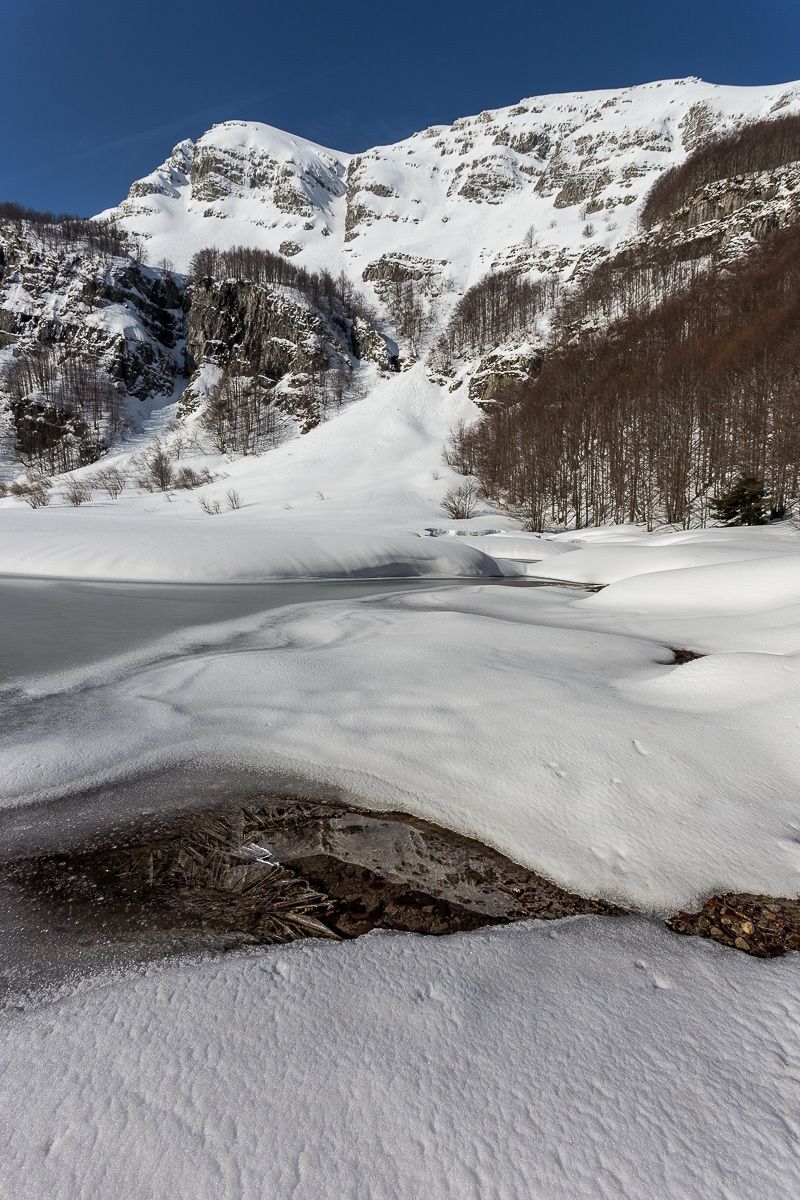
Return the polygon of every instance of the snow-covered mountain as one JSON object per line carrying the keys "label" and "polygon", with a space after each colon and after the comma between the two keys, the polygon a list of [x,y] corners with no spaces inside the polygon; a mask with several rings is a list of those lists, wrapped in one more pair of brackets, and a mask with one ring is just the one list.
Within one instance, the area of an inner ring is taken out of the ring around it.
{"label": "snow-covered mountain", "polygon": [[[800,112],[800,83],[741,88],[681,79],[615,90],[538,97],[419,132],[400,142],[349,156],[256,122],[228,121],[177,145],[166,162],[133,185],[122,204],[99,215],[118,242],[101,252],[83,237],[23,218],[0,220],[0,367],[46,348],[55,357],[17,373],[15,402],[5,382],[6,477],[20,472],[20,440],[35,441],[33,461],[56,473],[90,461],[121,437],[166,431],[173,420],[194,438],[220,369],[260,378],[257,405],[279,404],[299,433],[332,416],[342,429],[338,438],[327,424],[317,434],[334,479],[342,475],[345,407],[355,399],[372,401],[360,417],[352,476],[370,492],[373,468],[380,459],[380,486],[391,476],[403,497],[417,493],[402,481],[419,480],[420,414],[424,415],[425,472],[438,479],[443,441],[454,424],[478,413],[472,401],[490,402],[505,380],[531,378],[547,350],[553,297],[526,301],[510,328],[447,340],[454,311],[471,287],[502,272],[503,288],[519,282],[568,290],[623,247],[654,241],[693,261],[723,245],[746,247],[764,231],[800,217],[800,166],[793,162],[763,176],[715,181],[694,198],[692,211],[652,231],[639,224],[643,203],[654,182],[710,137],[752,122]],[[104,423],[79,410],[59,374],[60,362],[78,352],[125,397],[125,418],[109,441]],[[185,276],[198,251],[245,246],[277,256],[263,278],[227,269],[191,281]],[[396,369],[416,368],[407,383],[389,378]],[[321,471],[319,451],[309,447],[310,473]],[[369,458],[374,430],[381,455]],[[414,446],[414,468],[403,457],[407,446]]]}
{"label": "snow-covered mountain", "polygon": [[528,98],[516,105],[434,126],[395,144],[349,156],[255,122],[231,121],[216,126],[195,142],[181,141],[165,164],[133,185],[126,200],[104,214],[141,239],[151,265],[168,258],[178,270],[187,270],[193,253],[206,246],[250,245],[289,255],[301,266],[370,279],[384,255],[417,261],[417,269],[445,274],[459,292],[493,268],[509,265],[565,270],[582,257],[616,245],[636,228],[640,204],[658,174],[684,159],[705,137],[748,121],[800,110],[800,83],[759,87],[725,87],[690,78],[619,89]]}

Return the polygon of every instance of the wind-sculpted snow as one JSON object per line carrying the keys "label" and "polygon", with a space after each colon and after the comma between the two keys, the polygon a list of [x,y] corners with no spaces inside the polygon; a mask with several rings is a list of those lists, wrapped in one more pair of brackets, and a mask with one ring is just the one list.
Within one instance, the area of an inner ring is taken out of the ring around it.
{"label": "wind-sculpted snow", "polygon": [[57,997],[6,1011],[0,1020],[2,1154],[0,1168],[4,1194],[31,1200],[157,1200],[190,1195],[198,1200],[394,1200],[415,1197],[438,1200],[781,1200],[800,1190],[794,1119],[800,1097],[796,1029],[800,1016],[796,963],[788,959],[765,963],[631,919],[578,918],[556,924],[530,924],[437,939],[385,933],[338,945],[305,942],[263,953],[196,960],[83,983]]}
{"label": "wind-sculpted snow", "polygon": [[[400,809],[481,839],[573,891],[659,912],[683,907],[716,890],[796,894],[800,880],[795,801],[800,780],[794,733],[800,720],[800,580],[794,543],[755,530],[728,540],[726,556],[741,561],[719,563],[713,533],[693,541],[686,567],[677,567],[673,543],[648,539],[669,569],[619,583],[596,595],[560,588],[447,587],[358,600],[299,605],[166,637],[131,654],[56,674],[7,680],[7,715],[0,737],[5,770],[0,786],[6,806],[74,794],[152,773],[250,770],[267,779],[301,779],[369,807]],[[731,595],[747,595],[765,562],[771,571],[773,597],[762,590],[758,604],[731,603]],[[676,666],[673,648],[708,652],[701,661]],[[554,571],[587,552],[577,547],[545,562]],[[702,572],[704,603],[691,610],[692,576]],[[768,541],[774,555],[766,560],[751,555]],[[431,545],[482,539],[435,538]],[[710,566],[694,566],[704,549]]]}

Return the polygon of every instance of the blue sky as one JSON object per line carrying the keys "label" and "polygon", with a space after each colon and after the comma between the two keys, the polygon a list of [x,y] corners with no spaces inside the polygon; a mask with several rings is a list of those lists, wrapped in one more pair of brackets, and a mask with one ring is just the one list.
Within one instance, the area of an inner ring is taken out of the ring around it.
{"label": "blue sky", "polygon": [[0,0],[0,112],[0,199],[14,199],[36,207],[92,213],[119,200],[131,181],[162,161],[179,138],[198,135],[215,121],[231,118],[260,119],[339,149],[353,151],[395,140],[426,126],[540,93],[626,85],[661,78],[694,75],[719,83],[779,83],[800,76],[800,2],[796,0],[691,0],[521,3],[517,0],[472,4],[450,0],[406,0],[401,4],[351,2],[219,0]]}

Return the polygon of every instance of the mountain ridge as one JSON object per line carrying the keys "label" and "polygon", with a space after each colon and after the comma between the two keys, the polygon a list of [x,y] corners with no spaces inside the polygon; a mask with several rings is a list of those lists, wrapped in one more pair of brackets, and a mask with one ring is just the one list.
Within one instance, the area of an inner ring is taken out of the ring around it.
{"label": "mountain ridge", "polygon": [[[157,436],[168,446],[195,446],[195,480],[206,478],[211,462],[270,449],[271,470],[281,461],[289,496],[305,495],[306,482],[289,477],[308,459],[309,486],[322,495],[320,462],[331,480],[348,461],[356,478],[369,481],[380,459],[382,480],[391,474],[401,511],[434,514],[453,473],[441,467],[442,446],[452,429],[509,400],[516,385],[532,385],[556,341],[609,319],[604,284],[628,263],[636,277],[633,288],[663,297],[700,269],[745,255],[768,231],[798,219],[800,172],[792,154],[766,172],[706,182],[684,209],[652,227],[639,219],[653,184],[714,137],[759,121],[800,113],[800,82],[734,89],[691,79],[536,98],[429,128],[391,145],[348,156],[258,122],[219,123],[195,141],[180,141],[164,164],[131,185],[126,201],[100,215],[105,250],[86,241],[86,222],[65,228],[49,215],[0,215],[0,348],[8,472],[19,472],[17,463],[52,474],[86,467],[108,452]],[[63,383],[76,356],[84,358],[98,396],[114,393],[109,420]],[[345,454],[340,434],[357,429],[364,444]],[[276,430],[290,442],[275,449]],[[132,481],[146,477],[134,463]]]}
{"label": "mountain ridge", "polygon": [[216,124],[195,142],[181,141],[163,165],[133,185],[126,200],[103,213],[140,238],[150,265],[168,257],[178,270],[187,270],[193,253],[207,245],[225,249],[238,243],[289,254],[308,269],[340,270],[363,283],[363,271],[386,253],[404,252],[418,258],[445,260],[457,290],[463,290],[493,268],[534,229],[543,242],[573,254],[587,217],[579,214],[583,206],[616,228],[595,230],[591,244],[611,249],[634,229],[641,202],[660,171],[679,162],[705,136],[741,122],[800,109],[800,82],[754,87],[726,87],[688,77],[614,89],[534,97],[421,130],[400,141],[349,155],[257,122],[235,121]]}

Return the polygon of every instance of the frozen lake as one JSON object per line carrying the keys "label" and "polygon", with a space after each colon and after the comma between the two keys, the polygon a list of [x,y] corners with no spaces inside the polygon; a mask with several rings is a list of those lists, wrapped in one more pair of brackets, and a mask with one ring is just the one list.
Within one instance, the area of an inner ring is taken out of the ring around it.
{"label": "frozen lake", "polygon": [[3,618],[0,639],[0,678],[56,672],[139,648],[142,644],[182,629],[230,620],[293,604],[364,596],[432,586],[430,580],[388,581],[312,581],[242,584],[153,584],[8,577],[0,579],[0,612]]}

